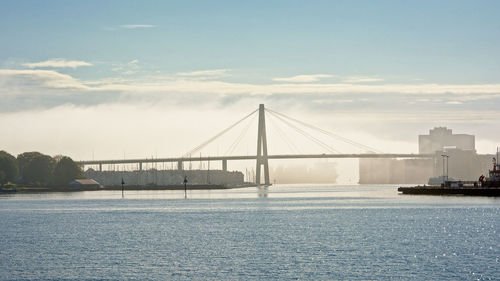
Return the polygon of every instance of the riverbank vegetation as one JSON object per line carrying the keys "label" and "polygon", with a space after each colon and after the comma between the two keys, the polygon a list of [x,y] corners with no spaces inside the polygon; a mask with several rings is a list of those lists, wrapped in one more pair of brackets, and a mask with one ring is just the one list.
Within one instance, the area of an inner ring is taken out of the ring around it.
{"label": "riverbank vegetation", "polygon": [[79,166],[69,157],[60,155],[53,157],[37,152],[27,152],[20,154],[16,157],[5,151],[0,151],[0,185],[2,188],[7,186],[12,187],[24,186],[35,187],[67,187],[74,180],[82,177],[83,172]]}

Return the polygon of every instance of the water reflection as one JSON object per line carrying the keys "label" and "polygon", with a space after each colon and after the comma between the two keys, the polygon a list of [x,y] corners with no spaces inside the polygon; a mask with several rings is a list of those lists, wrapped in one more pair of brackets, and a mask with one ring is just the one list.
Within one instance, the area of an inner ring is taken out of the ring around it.
{"label": "water reflection", "polygon": [[269,194],[268,190],[269,188],[268,186],[265,186],[261,187],[257,187],[257,190],[258,198],[268,198],[268,192]]}
{"label": "water reflection", "polygon": [[294,200],[307,200],[310,205],[313,201],[323,205],[325,200],[329,202],[327,206],[332,207],[353,204],[357,207],[359,202],[368,207],[417,207],[421,205],[432,204],[452,206],[456,204],[464,204],[468,206],[478,205],[482,206],[490,204],[497,207],[500,202],[500,198],[453,196],[423,196],[401,195],[397,192],[397,186],[389,185],[310,185],[299,184],[295,185],[283,185],[267,187],[255,187],[218,190],[174,190],[128,190],[126,196],[120,190],[112,191],[108,190],[96,191],[72,192],[30,193],[0,194],[0,201],[5,200],[96,200],[96,205],[105,200],[114,200],[118,199],[133,200],[147,199],[160,200],[195,199],[198,205],[201,199],[217,200],[224,204],[229,204],[228,200],[241,199],[239,203],[254,199],[267,199],[276,202],[290,202]]}

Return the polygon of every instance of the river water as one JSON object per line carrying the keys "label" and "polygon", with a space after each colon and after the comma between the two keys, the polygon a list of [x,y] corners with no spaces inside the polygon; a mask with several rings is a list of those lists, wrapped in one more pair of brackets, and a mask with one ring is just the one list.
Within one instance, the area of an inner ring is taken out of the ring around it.
{"label": "river water", "polygon": [[402,279],[433,280],[500,280],[500,199],[482,197],[398,195],[395,186],[353,185],[277,185],[267,189],[251,188],[204,191],[174,191],[126,191],[122,199],[122,191],[106,191],[28,194],[0,194],[0,280],[48,279],[111,280],[135,279],[146,280],[247,280],[278,279],[339,280],[353,279],[370,280]]}

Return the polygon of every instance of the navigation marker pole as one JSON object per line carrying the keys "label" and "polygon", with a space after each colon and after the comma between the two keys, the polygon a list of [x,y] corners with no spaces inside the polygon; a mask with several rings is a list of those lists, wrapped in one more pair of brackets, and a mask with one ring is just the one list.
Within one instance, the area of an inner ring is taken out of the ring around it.
{"label": "navigation marker pole", "polygon": [[187,198],[187,182],[188,184],[187,176],[185,176],[184,179],[183,183],[184,183],[185,194],[185,198]]}
{"label": "navigation marker pole", "polygon": [[122,192],[122,198],[124,198],[124,187],[125,183],[123,177],[122,178],[121,182]]}

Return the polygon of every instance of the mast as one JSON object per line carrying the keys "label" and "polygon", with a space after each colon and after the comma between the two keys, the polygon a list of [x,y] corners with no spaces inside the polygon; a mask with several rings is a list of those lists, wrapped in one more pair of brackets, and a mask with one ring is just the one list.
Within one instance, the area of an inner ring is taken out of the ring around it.
{"label": "mast", "polygon": [[497,166],[499,169],[500,167],[499,168],[498,165],[498,145],[497,147],[497,153],[496,157],[497,155],[496,161],[497,159],[497,164],[496,162]]}

